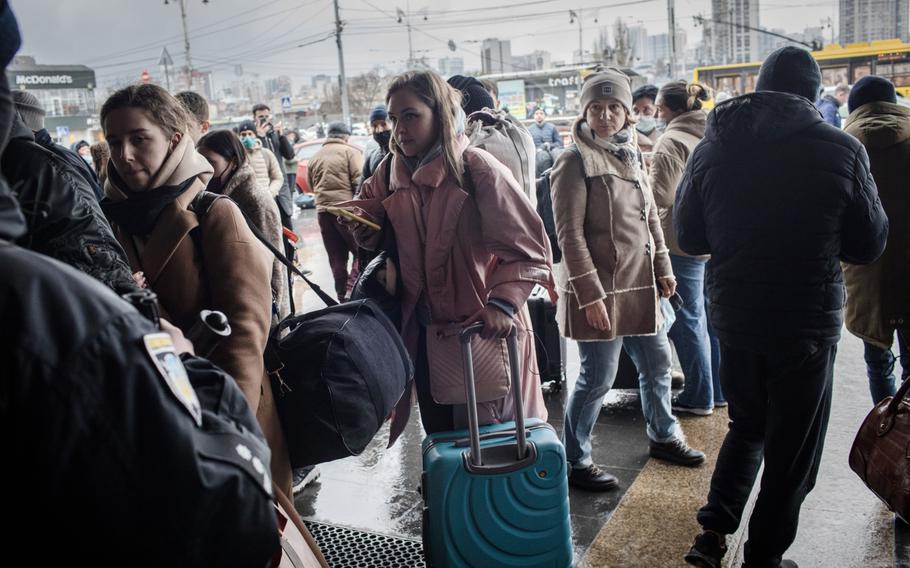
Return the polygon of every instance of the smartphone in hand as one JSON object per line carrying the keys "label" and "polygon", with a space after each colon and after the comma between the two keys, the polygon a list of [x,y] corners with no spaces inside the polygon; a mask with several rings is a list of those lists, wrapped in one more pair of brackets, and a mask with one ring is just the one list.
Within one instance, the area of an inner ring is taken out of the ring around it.
{"label": "smartphone in hand", "polygon": [[332,206],[326,206],[322,209],[334,215],[363,225],[377,231],[381,230],[381,227],[377,224],[362,217],[346,209]]}

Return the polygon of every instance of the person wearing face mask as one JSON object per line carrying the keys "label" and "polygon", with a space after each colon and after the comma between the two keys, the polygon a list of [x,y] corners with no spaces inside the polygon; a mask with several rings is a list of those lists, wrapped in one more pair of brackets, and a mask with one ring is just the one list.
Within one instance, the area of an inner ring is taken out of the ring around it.
{"label": "person wearing face mask", "polygon": [[673,81],[662,86],[657,97],[658,117],[666,123],[666,129],[654,147],[649,173],[649,180],[657,206],[674,273],[679,281],[678,291],[684,302],[677,314],[677,320],[670,329],[669,336],[673,342],[686,378],[684,390],[674,399],[673,411],[694,415],[711,415],[715,405],[722,406],[725,402],[720,387],[718,369],[712,362],[719,361],[719,353],[712,353],[711,333],[707,320],[704,297],[704,278],[708,256],[689,256],[679,248],[673,229],[673,207],[677,188],[689,156],[696,146],[704,137],[707,115],[702,109],[703,102],[711,99],[711,93],[699,83],[688,84],[684,81]]}
{"label": "person wearing face mask", "polygon": [[101,107],[100,121],[111,150],[111,162],[102,205],[134,271],[144,271],[149,288],[157,294],[162,315],[186,333],[193,327],[202,309],[220,310],[227,316],[233,332],[218,345],[209,359],[233,376],[262,427],[272,453],[271,470],[276,486],[290,495],[291,469],[269,382],[266,376],[263,355],[272,317],[271,277],[273,255],[254,237],[237,205],[229,199],[215,199],[201,217],[194,202],[213,176],[213,166],[195,150],[188,132],[188,119],[181,104],[163,88],[155,85],[133,85],[115,92]]}
{"label": "person wearing face mask", "polygon": [[377,169],[379,164],[389,152],[389,146],[391,139],[391,124],[388,118],[388,113],[385,105],[378,105],[371,111],[369,119],[373,140],[379,145],[365,156],[362,175],[363,180],[369,179]]}
{"label": "person wearing face mask", "polygon": [[650,152],[662,132],[665,125],[657,115],[656,101],[658,93],[658,87],[648,84],[640,87],[632,93],[632,113],[635,120],[635,127],[638,132],[638,144],[643,152]]}
{"label": "person wearing face mask", "polygon": [[[197,150],[213,167],[213,175],[205,190],[231,198],[262,235],[266,236],[271,244],[280,250],[282,246],[282,228],[278,206],[274,199],[257,184],[255,173],[250,165],[246,150],[236,134],[228,130],[217,130],[209,132],[200,138],[197,144]],[[278,321],[290,314],[287,289],[287,268],[276,259],[273,261],[271,284],[275,315]]]}
{"label": "person wearing face mask", "polygon": [[75,152],[83,159],[86,164],[90,167],[92,166],[92,159],[90,151],[90,144],[84,140],[80,140],[73,144],[71,148]]}
{"label": "person wearing face mask", "polygon": [[273,198],[277,198],[282,186],[285,182],[280,165],[274,153],[264,147],[256,135],[256,128],[253,122],[248,120],[240,123],[238,130],[239,138],[246,151],[249,163],[255,174],[259,187],[267,191]]}
{"label": "person wearing face mask", "polygon": [[[396,234],[401,290],[402,336],[415,365],[414,383],[423,427],[428,434],[466,426],[465,404],[437,402],[444,379],[462,386],[464,377],[432,363],[436,357],[461,353],[457,337],[445,334],[479,321],[483,323],[482,339],[502,338],[517,324],[522,374],[510,386],[478,405],[480,425],[512,420],[515,413],[509,388],[522,388],[525,416],[546,419],[547,413],[542,398],[533,341],[526,301],[536,283],[552,289],[551,254],[543,224],[509,171],[487,152],[469,146],[458,92],[432,71],[411,71],[394,79],[385,98],[393,126],[390,155],[382,162],[373,176],[364,182],[358,199],[342,205],[381,226],[387,222]],[[360,247],[373,251],[382,244],[382,232],[348,221]],[[402,432],[410,412],[413,397],[404,395],[396,410],[391,429],[392,442]],[[476,371],[475,379],[479,392],[501,377]]]}
{"label": "person wearing face mask", "polygon": [[630,80],[622,71],[612,68],[588,76],[579,92],[583,111],[572,128],[576,147],[561,154],[550,174],[554,216],[564,268],[559,275],[560,295],[556,313],[563,335],[577,341],[582,367],[566,406],[564,440],[571,469],[569,483],[576,487],[597,492],[616,488],[617,479],[595,464],[592,457],[592,432],[604,398],[616,377],[621,349],[625,348],[638,369],[642,404],[652,456],[678,465],[695,466],[704,462],[705,454],[686,445],[681,427],[671,411],[671,349],[666,335],[674,315],[667,299],[675,292],[676,284],[654,199],[648,184],[631,119],[632,96]]}

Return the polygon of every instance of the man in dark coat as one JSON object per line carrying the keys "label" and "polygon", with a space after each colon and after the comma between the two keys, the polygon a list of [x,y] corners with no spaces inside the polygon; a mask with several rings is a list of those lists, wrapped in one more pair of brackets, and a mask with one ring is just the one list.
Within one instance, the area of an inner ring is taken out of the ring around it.
{"label": "man in dark coat", "polygon": [[21,205],[28,224],[28,233],[16,242],[24,247],[49,256],[67,264],[99,280],[116,292],[121,294],[137,290],[124,250],[114,236],[90,185],[71,163],[36,143],[32,132],[14,113],[13,126],[8,145],[0,157],[0,168]]}
{"label": "man in dark coat", "polygon": [[846,85],[842,84],[836,87],[832,95],[826,94],[819,98],[815,105],[826,122],[838,128],[842,125],[840,113],[840,109],[847,101],[850,91],[850,87]]}
{"label": "man in dark coat", "polygon": [[23,123],[33,132],[36,143],[55,154],[72,166],[73,171],[82,177],[91,188],[96,198],[100,202],[104,196],[103,189],[94,170],[81,155],[70,149],[54,142],[45,127],[44,120],[46,112],[37,97],[30,91],[17,90],[12,93],[16,108]]}
{"label": "man in dark coat", "polygon": [[824,122],[813,105],[822,79],[817,64],[807,51],[787,46],[772,53],[762,64],[755,93],[734,98],[716,107],[709,117],[705,137],[690,157],[675,200],[674,226],[681,249],[691,255],[711,254],[706,286],[712,307],[709,314],[721,344],[721,384],[729,402],[730,428],[719,454],[706,504],[697,515],[704,530],[686,556],[689,563],[718,568],[726,549],[725,536],[736,531],[764,456],[765,467],[760,491],[750,521],[744,561],[751,568],[796,566],[781,557],[795,538],[801,502],[814,486],[830,411],[834,358],[842,327],[845,292],[840,262],[871,263],[883,253],[889,227],[871,174],[867,154],[859,141]]}
{"label": "man in dark coat", "polygon": [[885,252],[876,262],[866,266],[844,265],[844,276],[848,292],[845,310],[846,328],[864,341],[864,356],[873,404],[896,393],[895,365],[896,359],[891,349],[896,335],[902,372],[901,381],[910,378],[910,261],[910,191],[907,181],[910,170],[910,108],[898,104],[894,84],[882,77],[869,75],[860,79],[853,87],[848,102],[850,113],[843,130],[858,139],[868,151],[873,176],[890,223],[888,241]]}

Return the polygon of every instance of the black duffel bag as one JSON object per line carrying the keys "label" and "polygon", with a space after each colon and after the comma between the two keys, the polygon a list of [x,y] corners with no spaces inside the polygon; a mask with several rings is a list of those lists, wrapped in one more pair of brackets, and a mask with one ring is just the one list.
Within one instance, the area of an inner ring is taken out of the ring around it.
{"label": "black duffel bag", "polygon": [[[287,316],[270,333],[264,357],[291,464],[294,469],[360,454],[374,437],[401,397],[413,376],[413,366],[397,328],[373,300],[365,299],[339,304],[303,273],[263,235],[254,223],[244,214],[245,219],[252,233],[289,270],[303,279],[328,307],[307,314]],[[199,197],[202,211],[207,210],[215,199],[226,197],[204,192]]]}
{"label": "black duffel bag", "polygon": [[[364,299],[329,306],[321,310],[286,318],[272,331],[267,354],[272,388],[293,468],[297,468],[360,454],[373,438],[400,399],[413,375],[413,367],[401,338],[391,321],[372,300]],[[287,336],[281,337],[283,330],[288,330]]]}

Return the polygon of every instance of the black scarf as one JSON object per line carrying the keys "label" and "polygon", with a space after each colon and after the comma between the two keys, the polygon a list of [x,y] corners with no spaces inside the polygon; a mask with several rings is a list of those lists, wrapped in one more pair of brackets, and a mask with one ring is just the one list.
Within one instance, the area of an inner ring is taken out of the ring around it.
{"label": "black scarf", "polygon": [[127,195],[127,199],[115,203],[106,197],[100,204],[105,215],[130,235],[147,235],[152,232],[162,211],[189,188],[198,179],[194,176],[176,186],[163,186],[140,192],[135,192],[125,189],[125,185],[114,168],[109,168],[109,177],[112,185],[119,188]]}

